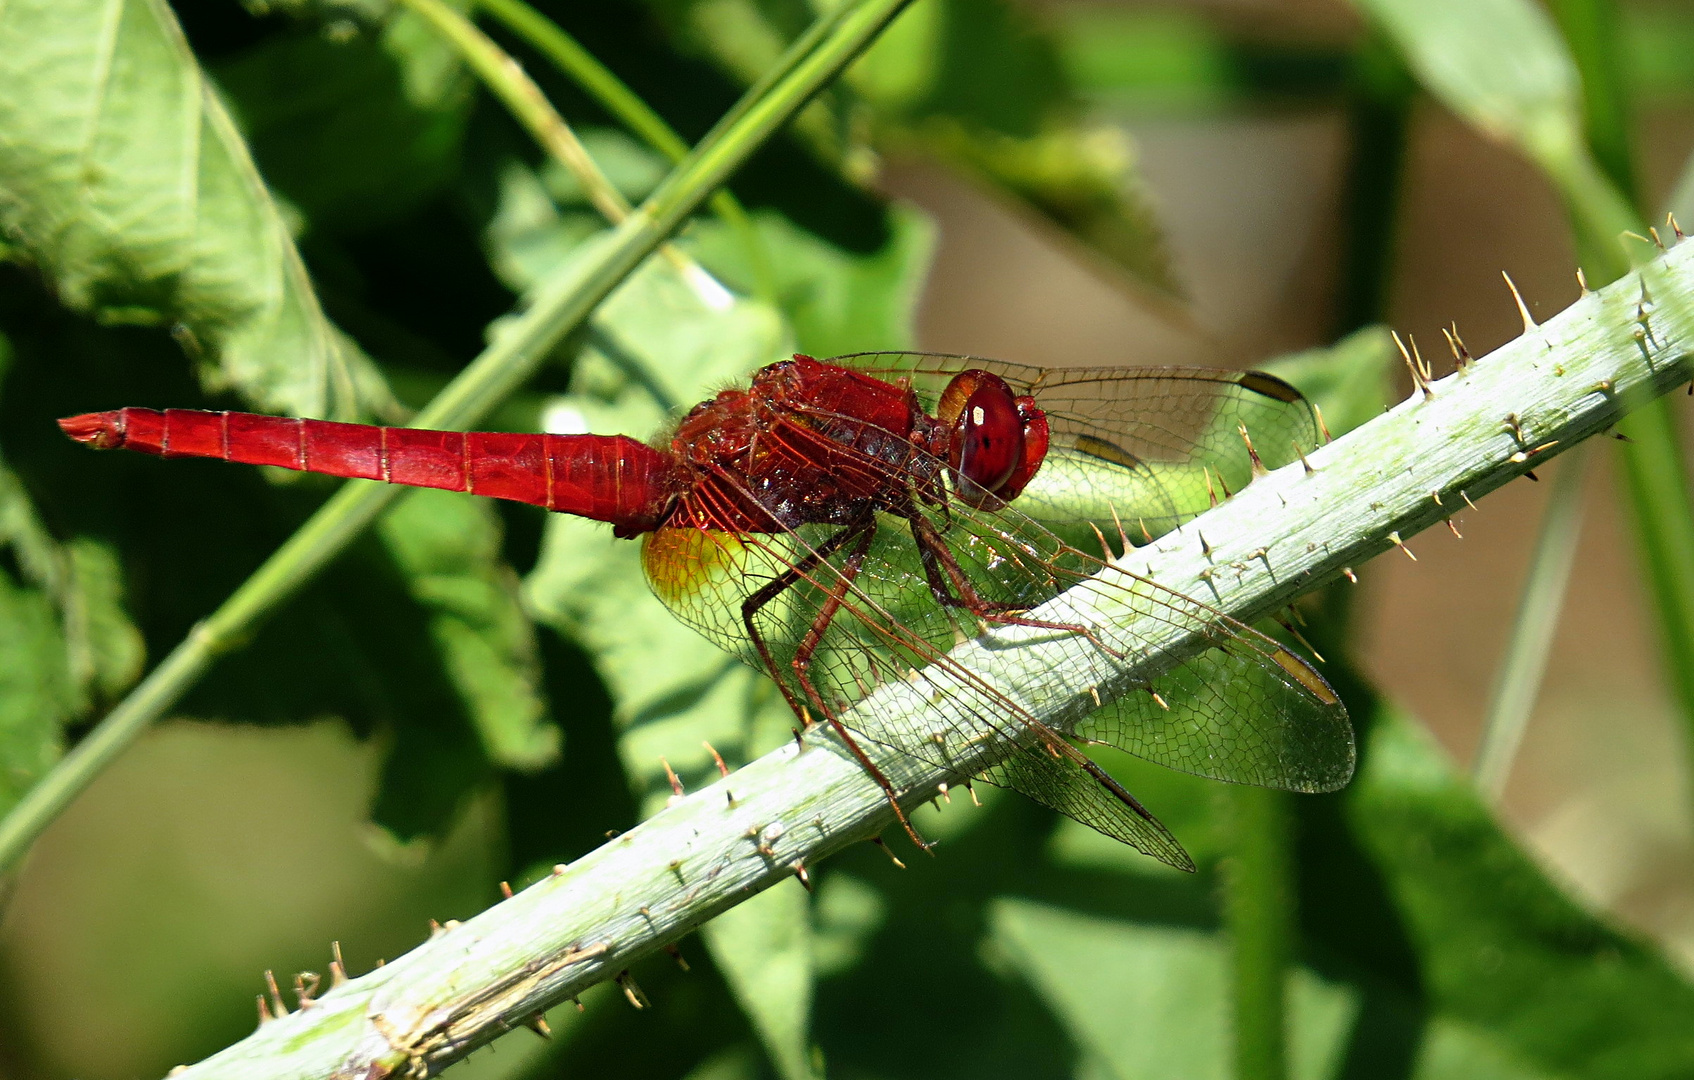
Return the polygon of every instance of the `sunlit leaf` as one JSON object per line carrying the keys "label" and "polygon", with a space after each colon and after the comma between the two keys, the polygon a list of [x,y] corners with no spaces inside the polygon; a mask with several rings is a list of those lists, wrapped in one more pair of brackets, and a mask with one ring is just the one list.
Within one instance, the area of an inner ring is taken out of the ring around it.
{"label": "sunlit leaf", "polygon": [[[1025,902],[1005,901],[992,907],[992,937],[1084,1048],[1117,1080],[1179,1076],[1201,1080],[1234,1077],[1229,1014],[1229,942],[1220,934],[1097,919]],[[1360,1020],[1360,994],[1352,987],[1321,977],[1308,968],[1296,968],[1289,979],[1289,1076],[1295,1080],[1318,1080],[1342,1074]],[[1421,1080],[1528,1080],[1563,1074],[1534,1069],[1496,1040],[1458,1018],[1442,1016],[1428,1023],[1405,1076]]]}
{"label": "sunlit leaf", "polygon": [[355,347],[326,320],[311,290],[299,255],[222,102],[202,74],[164,0],[79,0],[69,4],[28,0],[0,8],[0,209],[0,225],[17,254],[37,263],[67,306],[109,322],[170,326],[198,362],[208,386],[234,388],[261,407],[309,415],[352,414],[360,393],[375,394]]}
{"label": "sunlit leaf", "polygon": [[810,903],[807,895],[797,882],[785,882],[716,917],[702,932],[717,962],[771,1054],[776,1070],[786,1080],[805,1080],[818,1075],[813,1067],[810,1042],[810,1020],[813,980],[813,937],[810,925]]}
{"label": "sunlit leaf", "polygon": [[1290,382],[1319,407],[1331,435],[1337,438],[1382,412],[1389,402],[1395,365],[1400,363],[1399,354],[1386,327],[1372,326],[1354,332],[1334,345],[1280,356],[1260,367]]}
{"label": "sunlit leaf", "polygon": [[[890,210],[891,236],[883,247],[866,255],[845,251],[798,227],[779,214],[763,213],[755,218],[776,284],[776,302],[795,334],[797,350],[820,358],[867,350],[908,348],[912,345],[911,334],[934,243],[933,225],[915,210],[897,206]],[[715,221],[701,221],[692,234],[703,262],[730,285],[751,292],[754,277],[746,259],[746,250],[732,230]]]}
{"label": "sunlit leaf", "polygon": [[1511,143],[1550,167],[1567,163],[1572,156],[1584,153],[1579,75],[1559,32],[1543,8],[1530,0],[1356,0],[1358,6],[1379,22],[1400,47],[1422,85],[1470,123],[1502,141]]}

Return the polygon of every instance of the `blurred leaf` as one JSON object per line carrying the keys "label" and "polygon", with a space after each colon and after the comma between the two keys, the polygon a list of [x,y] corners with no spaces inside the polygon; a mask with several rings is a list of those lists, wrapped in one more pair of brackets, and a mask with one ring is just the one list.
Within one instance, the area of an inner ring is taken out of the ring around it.
{"label": "blurred leaf", "polygon": [[[1085,119],[1082,100],[1068,83],[1051,27],[1034,12],[1005,0],[932,0],[911,6],[849,72],[848,81],[865,105],[846,127],[810,110],[797,121],[797,131],[822,160],[835,162],[845,177],[867,182],[876,170],[852,142],[864,128],[879,153],[933,156],[966,172],[1082,243],[1139,282],[1168,297],[1181,295],[1148,194],[1137,173],[1132,139],[1121,128]],[[658,0],[674,30],[743,82],[752,80],[774,56],[785,36],[784,5],[746,0]]]}
{"label": "blurred leaf", "polygon": [[1331,43],[1282,34],[1263,36],[1232,31],[1231,20],[1222,20],[1201,8],[1079,5],[1056,9],[1051,19],[1062,67],[1074,91],[1103,106],[1125,114],[1172,113],[1187,119],[1197,112],[1264,108],[1269,103],[1322,101],[1328,103],[1345,93],[1350,60],[1347,50]]}
{"label": "blurred leaf", "polygon": [[0,570],[0,812],[8,809],[59,758],[61,726],[72,716],[75,692],[70,680],[64,642],[54,608],[43,590],[23,587],[8,573]]}
{"label": "blurred leaf", "polygon": [[519,579],[501,558],[502,535],[495,512],[487,502],[452,492],[424,490],[412,493],[380,521],[381,536],[404,573],[415,600],[428,613],[430,628],[450,681],[461,696],[489,760],[497,765],[530,771],[546,765],[558,756],[560,734],[550,720],[540,687],[540,667],[534,630],[519,597]]}
{"label": "blurred leaf", "polygon": [[145,660],[145,645],[140,633],[123,609],[123,571],[116,552],[110,545],[81,536],[64,545],[67,575],[66,589],[62,603],[67,631],[68,656],[73,682],[98,701],[113,701],[141,677]]}
{"label": "blurred leaf", "polygon": [[[45,527],[23,484],[5,463],[0,461],[0,813],[4,813],[58,758],[62,748],[62,726],[121,693],[138,677],[144,654],[140,635],[122,608],[123,575],[112,550],[100,542],[80,537],[62,545]],[[11,363],[10,341],[0,336],[0,373]]]}
{"label": "blurred leaf", "polygon": [[[1051,31],[1034,10],[1001,0],[929,0],[921,14],[907,13],[893,29],[894,36],[870,50],[853,71],[855,86],[886,119],[912,121],[945,116],[981,129],[1027,139],[1045,133],[1053,122],[1071,115],[1078,102],[1066,80]],[[907,73],[891,79],[890,69]]]}
{"label": "blurred leaf", "polygon": [[[1228,945],[1221,935],[1095,919],[1026,901],[1004,900],[990,905],[990,939],[1031,982],[1078,1042],[1124,1080],[1179,1076],[1189,1080],[1231,1077]],[[1356,1006],[1344,989],[1300,970],[1290,984],[1290,1077],[1315,1079],[1334,1075],[1346,1029]]]}
{"label": "blurred leaf", "polygon": [[1585,153],[1579,74],[1557,30],[1543,8],[1529,0],[1356,0],[1357,5],[1381,23],[1400,47],[1422,84],[1465,120],[1495,138],[1514,145],[1549,168]]}
{"label": "blurred leaf", "polygon": [[[993,942],[1029,980],[1082,1046],[1118,1080],[1180,1076],[1189,1080],[1232,1077],[1229,1002],[1229,945],[1221,935],[1091,918],[1024,901],[1000,901],[990,910]],[[1299,967],[1289,981],[1289,1075],[1297,1080],[1315,1080],[1340,1075],[1350,1029],[1357,1024],[1360,1004],[1358,992]],[[1556,1075],[1529,1067],[1502,1044],[1454,1017],[1439,1017],[1429,1024],[1408,1075],[1416,1080],[1525,1080]]]}
{"label": "blurred leaf", "polygon": [[1165,294],[1180,294],[1147,191],[1137,175],[1133,142],[1121,128],[1083,119],[1081,103],[1066,77],[1053,30],[1034,13],[1011,4],[935,0],[906,14],[853,71],[854,84],[876,109],[875,140],[888,153],[926,152],[979,178],[1072,235],[1137,280]]}
{"label": "blurred leaf", "polygon": [[1337,438],[1377,416],[1388,406],[1394,383],[1395,365],[1400,362],[1397,350],[1386,327],[1372,326],[1359,329],[1333,345],[1280,356],[1260,366],[1266,371],[1287,380],[1318,406],[1332,436]]}
{"label": "blurred leaf", "polygon": [[203,78],[164,0],[77,0],[71,4],[26,0],[0,8],[0,171],[0,226],[9,242],[39,265],[68,307],[108,322],[171,326],[197,360],[207,386],[233,388],[264,408],[315,416],[356,413],[359,394],[379,394],[356,348],[327,322],[316,301],[297,252],[223,105]]}
{"label": "blurred leaf", "polygon": [[[670,32],[681,51],[705,57],[741,86],[751,85],[775,65],[790,42],[796,39],[813,18],[812,6],[804,0],[648,0],[648,5]],[[833,88],[825,91],[800,111],[790,128],[815,155],[854,176],[863,171],[853,164],[856,151],[855,134],[849,130],[845,116],[839,115],[838,94]]]}
{"label": "blurred leaf", "polygon": [[1113,125],[1077,123],[1057,125],[1031,137],[1009,135],[939,115],[908,128],[885,132],[883,143],[891,150],[920,148],[981,179],[1026,204],[1049,223],[1060,227],[1136,280],[1167,294],[1180,294],[1147,186],[1139,178],[1134,143],[1127,131]]}
{"label": "blurred leaf", "polygon": [[[926,217],[909,207],[890,208],[891,235],[884,247],[865,256],[847,252],[797,227],[781,215],[763,212],[754,217],[776,281],[776,301],[795,334],[797,350],[820,358],[852,352],[913,347],[912,330],[933,248],[934,229]],[[703,263],[732,287],[751,292],[752,271],[746,260],[746,248],[731,229],[714,219],[699,222],[691,234]]]}
{"label": "blurred leaf", "polygon": [[[1656,949],[1625,935],[1580,907],[1501,830],[1469,781],[1407,716],[1388,706],[1354,710],[1368,741],[1358,778],[1340,798],[1345,825],[1377,870],[1415,953],[1430,1008],[1483,1030],[1522,1059],[1569,1077],[1683,1077],[1694,1069],[1694,989]],[[1307,870],[1319,888],[1336,888],[1344,862]],[[1341,938],[1324,944],[1351,952],[1355,943]],[[1308,926],[1321,926],[1322,913],[1307,910]],[[1347,900],[1330,895],[1324,909]]]}
{"label": "blurred leaf", "polygon": [[410,11],[400,11],[377,28],[348,40],[334,39],[313,27],[282,35],[213,68],[212,73],[227,96],[265,176],[305,217],[309,228],[334,231],[367,230],[408,214],[455,175],[475,87],[452,48]]}
{"label": "blurred leaf", "polygon": [[703,934],[717,963],[770,1052],[774,1066],[783,1080],[807,1080],[818,1075],[812,1067],[810,1020],[813,992],[813,937],[810,925],[810,898],[798,882],[785,881],[718,916],[704,927]]}

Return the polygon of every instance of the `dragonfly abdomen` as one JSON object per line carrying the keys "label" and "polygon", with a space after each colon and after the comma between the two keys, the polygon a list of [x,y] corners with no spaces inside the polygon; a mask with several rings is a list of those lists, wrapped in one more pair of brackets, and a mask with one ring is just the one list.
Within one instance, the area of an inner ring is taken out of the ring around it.
{"label": "dragonfly abdomen", "polygon": [[59,426],[72,438],[99,449],[122,448],[165,457],[202,457],[345,477],[465,492],[532,504],[614,524],[619,535],[635,535],[655,528],[673,495],[673,462],[666,454],[626,436],[461,432],[357,424],[233,412],[126,408],[62,419]]}

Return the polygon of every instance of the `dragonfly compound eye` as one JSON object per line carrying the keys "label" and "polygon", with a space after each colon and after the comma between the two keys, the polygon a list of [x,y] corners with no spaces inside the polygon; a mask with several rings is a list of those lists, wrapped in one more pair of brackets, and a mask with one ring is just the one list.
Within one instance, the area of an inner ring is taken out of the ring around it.
{"label": "dragonfly compound eye", "polygon": [[1020,414],[1019,403],[1008,385],[995,374],[975,369],[956,376],[944,392],[937,416],[952,429],[949,462],[960,478],[960,498],[978,507],[1000,494],[1024,461],[1024,417]]}

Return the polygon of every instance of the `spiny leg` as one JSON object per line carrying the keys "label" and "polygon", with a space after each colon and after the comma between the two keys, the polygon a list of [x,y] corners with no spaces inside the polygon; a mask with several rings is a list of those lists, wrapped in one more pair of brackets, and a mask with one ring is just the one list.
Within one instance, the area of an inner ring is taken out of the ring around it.
{"label": "spiny leg", "polygon": [[742,607],[743,621],[758,653],[793,712],[810,723],[810,714],[802,707],[780,674],[766,641],[755,624],[754,617],[761,608],[802,580],[810,580],[810,574],[851,540],[857,541],[799,644],[790,666],[803,692],[872,779],[880,787],[904,831],[920,849],[928,852],[934,846],[921,838],[900,805],[892,784],[821,698],[808,674],[812,658],[862,567],[877,528],[873,517],[863,524],[844,528],[746,599]]}
{"label": "spiny leg", "polygon": [[1083,636],[1109,655],[1121,657],[1120,653],[1101,642],[1092,629],[1082,625],[1033,619],[1009,613],[1023,610],[1015,603],[988,600],[982,597],[932,523],[914,506],[902,511],[910,525],[930,589],[937,602],[945,607],[961,608],[986,621],[1004,625],[1014,625],[1073,633]]}
{"label": "spiny leg", "polygon": [[790,687],[781,677],[779,667],[753,617],[767,604],[803,579],[808,580],[811,573],[855,536],[856,528],[849,527],[841,530],[744,599],[741,610],[743,623],[762,663],[793,712],[809,726],[811,722],[806,708],[794,695]]}

